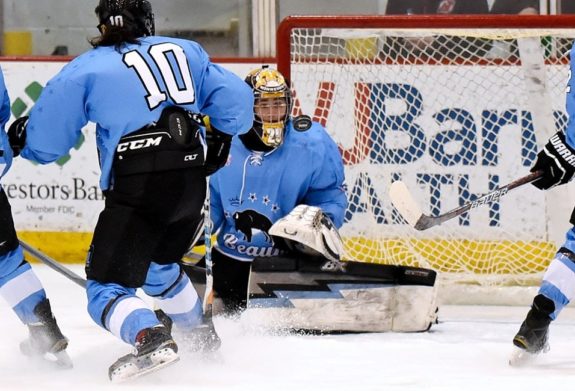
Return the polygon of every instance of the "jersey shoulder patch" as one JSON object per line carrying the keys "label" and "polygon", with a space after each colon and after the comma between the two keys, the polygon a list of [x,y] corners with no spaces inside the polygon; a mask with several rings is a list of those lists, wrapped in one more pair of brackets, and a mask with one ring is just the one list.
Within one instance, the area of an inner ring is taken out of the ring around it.
{"label": "jersey shoulder patch", "polygon": [[293,122],[293,126],[295,130],[300,132],[304,132],[310,129],[312,125],[312,120],[310,116],[306,115],[301,115],[299,116],[294,118],[292,122]]}

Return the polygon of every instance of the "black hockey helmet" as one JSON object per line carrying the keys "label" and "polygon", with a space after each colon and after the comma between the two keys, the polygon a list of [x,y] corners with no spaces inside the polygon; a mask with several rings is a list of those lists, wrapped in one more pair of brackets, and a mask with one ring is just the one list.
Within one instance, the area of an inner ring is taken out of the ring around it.
{"label": "black hockey helmet", "polygon": [[102,34],[104,26],[113,26],[132,30],[140,36],[151,36],[155,34],[154,15],[152,11],[152,6],[148,0],[101,0],[95,10],[99,20],[98,28]]}

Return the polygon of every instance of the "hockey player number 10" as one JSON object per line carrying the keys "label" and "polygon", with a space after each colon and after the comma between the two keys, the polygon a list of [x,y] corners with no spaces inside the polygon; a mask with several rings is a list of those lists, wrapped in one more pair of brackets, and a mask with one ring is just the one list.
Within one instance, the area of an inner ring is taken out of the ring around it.
{"label": "hockey player number 10", "polygon": [[[157,107],[162,102],[167,100],[166,92],[176,104],[193,104],[195,101],[195,91],[192,77],[184,50],[178,45],[171,43],[161,43],[163,44],[154,45],[149,49],[149,53],[156,67],[165,83],[167,91],[163,93],[150,65],[140,52],[134,50],[126,53],[123,57],[123,62],[129,67],[133,68],[137,73],[145,88],[148,93],[146,97],[148,105],[151,110]],[[177,69],[180,74],[179,80],[184,84],[182,89],[177,82],[175,72],[168,59],[168,54],[171,54],[176,61]]]}

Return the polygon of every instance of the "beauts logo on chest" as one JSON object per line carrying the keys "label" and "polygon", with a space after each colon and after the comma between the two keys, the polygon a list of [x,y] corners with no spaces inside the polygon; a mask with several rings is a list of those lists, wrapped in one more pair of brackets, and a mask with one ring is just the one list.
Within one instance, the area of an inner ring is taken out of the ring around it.
{"label": "beauts logo on chest", "polygon": [[277,256],[281,254],[280,250],[271,246],[267,247],[253,246],[242,244],[237,243],[241,241],[238,237],[233,234],[224,234],[224,245],[228,248],[237,252],[240,254],[245,255],[251,257],[268,257]]}
{"label": "beauts logo on chest", "polygon": [[[279,255],[280,251],[273,247],[273,241],[268,231],[272,225],[272,221],[266,216],[252,209],[248,209],[243,211],[238,211],[233,214],[234,225],[237,235],[230,233],[224,234],[224,246],[245,256],[255,257],[260,256],[267,257]],[[261,246],[249,245],[245,242],[251,242],[255,236],[263,236],[265,240],[265,244]]]}

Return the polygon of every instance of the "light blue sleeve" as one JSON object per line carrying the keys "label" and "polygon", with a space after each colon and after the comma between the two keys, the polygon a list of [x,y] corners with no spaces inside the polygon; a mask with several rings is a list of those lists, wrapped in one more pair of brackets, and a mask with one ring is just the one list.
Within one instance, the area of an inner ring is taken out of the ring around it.
{"label": "light blue sleeve", "polygon": [[566,107],[568,118],[567,126],[566,131],[566,140],[568,144],[571,148],[575,149],[575,79],[574,81],[575,73],[575,44],[570,53],[570,78],[569,78],[566,90]]}
{"label": "light blue sleeve", "polygon": [[5,131],[5,125],[9,120],[11,115],[10,106],[10,101],[7,89],[6,88],[4,78],[2,72],[0,72],[0,87],[1,87],[0,91],[1,97],[0,96],[1,101],[0,112],[0,125],[3,131]]}
{"label": "light blue sleeve", "polygon": [[5,84],[2,72],[0,70],[0,99],[2,100],[0,103],[0,178],[8,171],[12,163],[12,152],[6,132],[5,126],[10,117],[10,102],[7,90]]}
{"label": "light blue sleeve", "polygon": [[42,92],[39,99],[30,112],[30,117],[27,127],[27,134],[26,145],[21,154],[24,158],[44,164],[52,162],[67,154],[76,143],[83,127],[88,122],[85,110],[85,89],[76,83],[56,75],[46,86]]}
{"label": "light blue sleeve", "polygon": [[202,87],[199,92],[200,112],[209,116],[211,124],[219,130],[230,135],[242,134],[248,131],[253,126],[253,95],[252,91],[246,83],[233,73],[216,64],[208,63],[205,73]]}
{"label": "light blue sleeve", "polygon": [[331,219],[337,228],[340,228],[343,224],[345,212],[347,205],[347,198],[345,193],[344,180],[345,180],[343,162],[337,146],[322,127],[322,140],[324,148],[314,172],[309,190],[305,196],[304,201],[306,204],[320,207]]}

